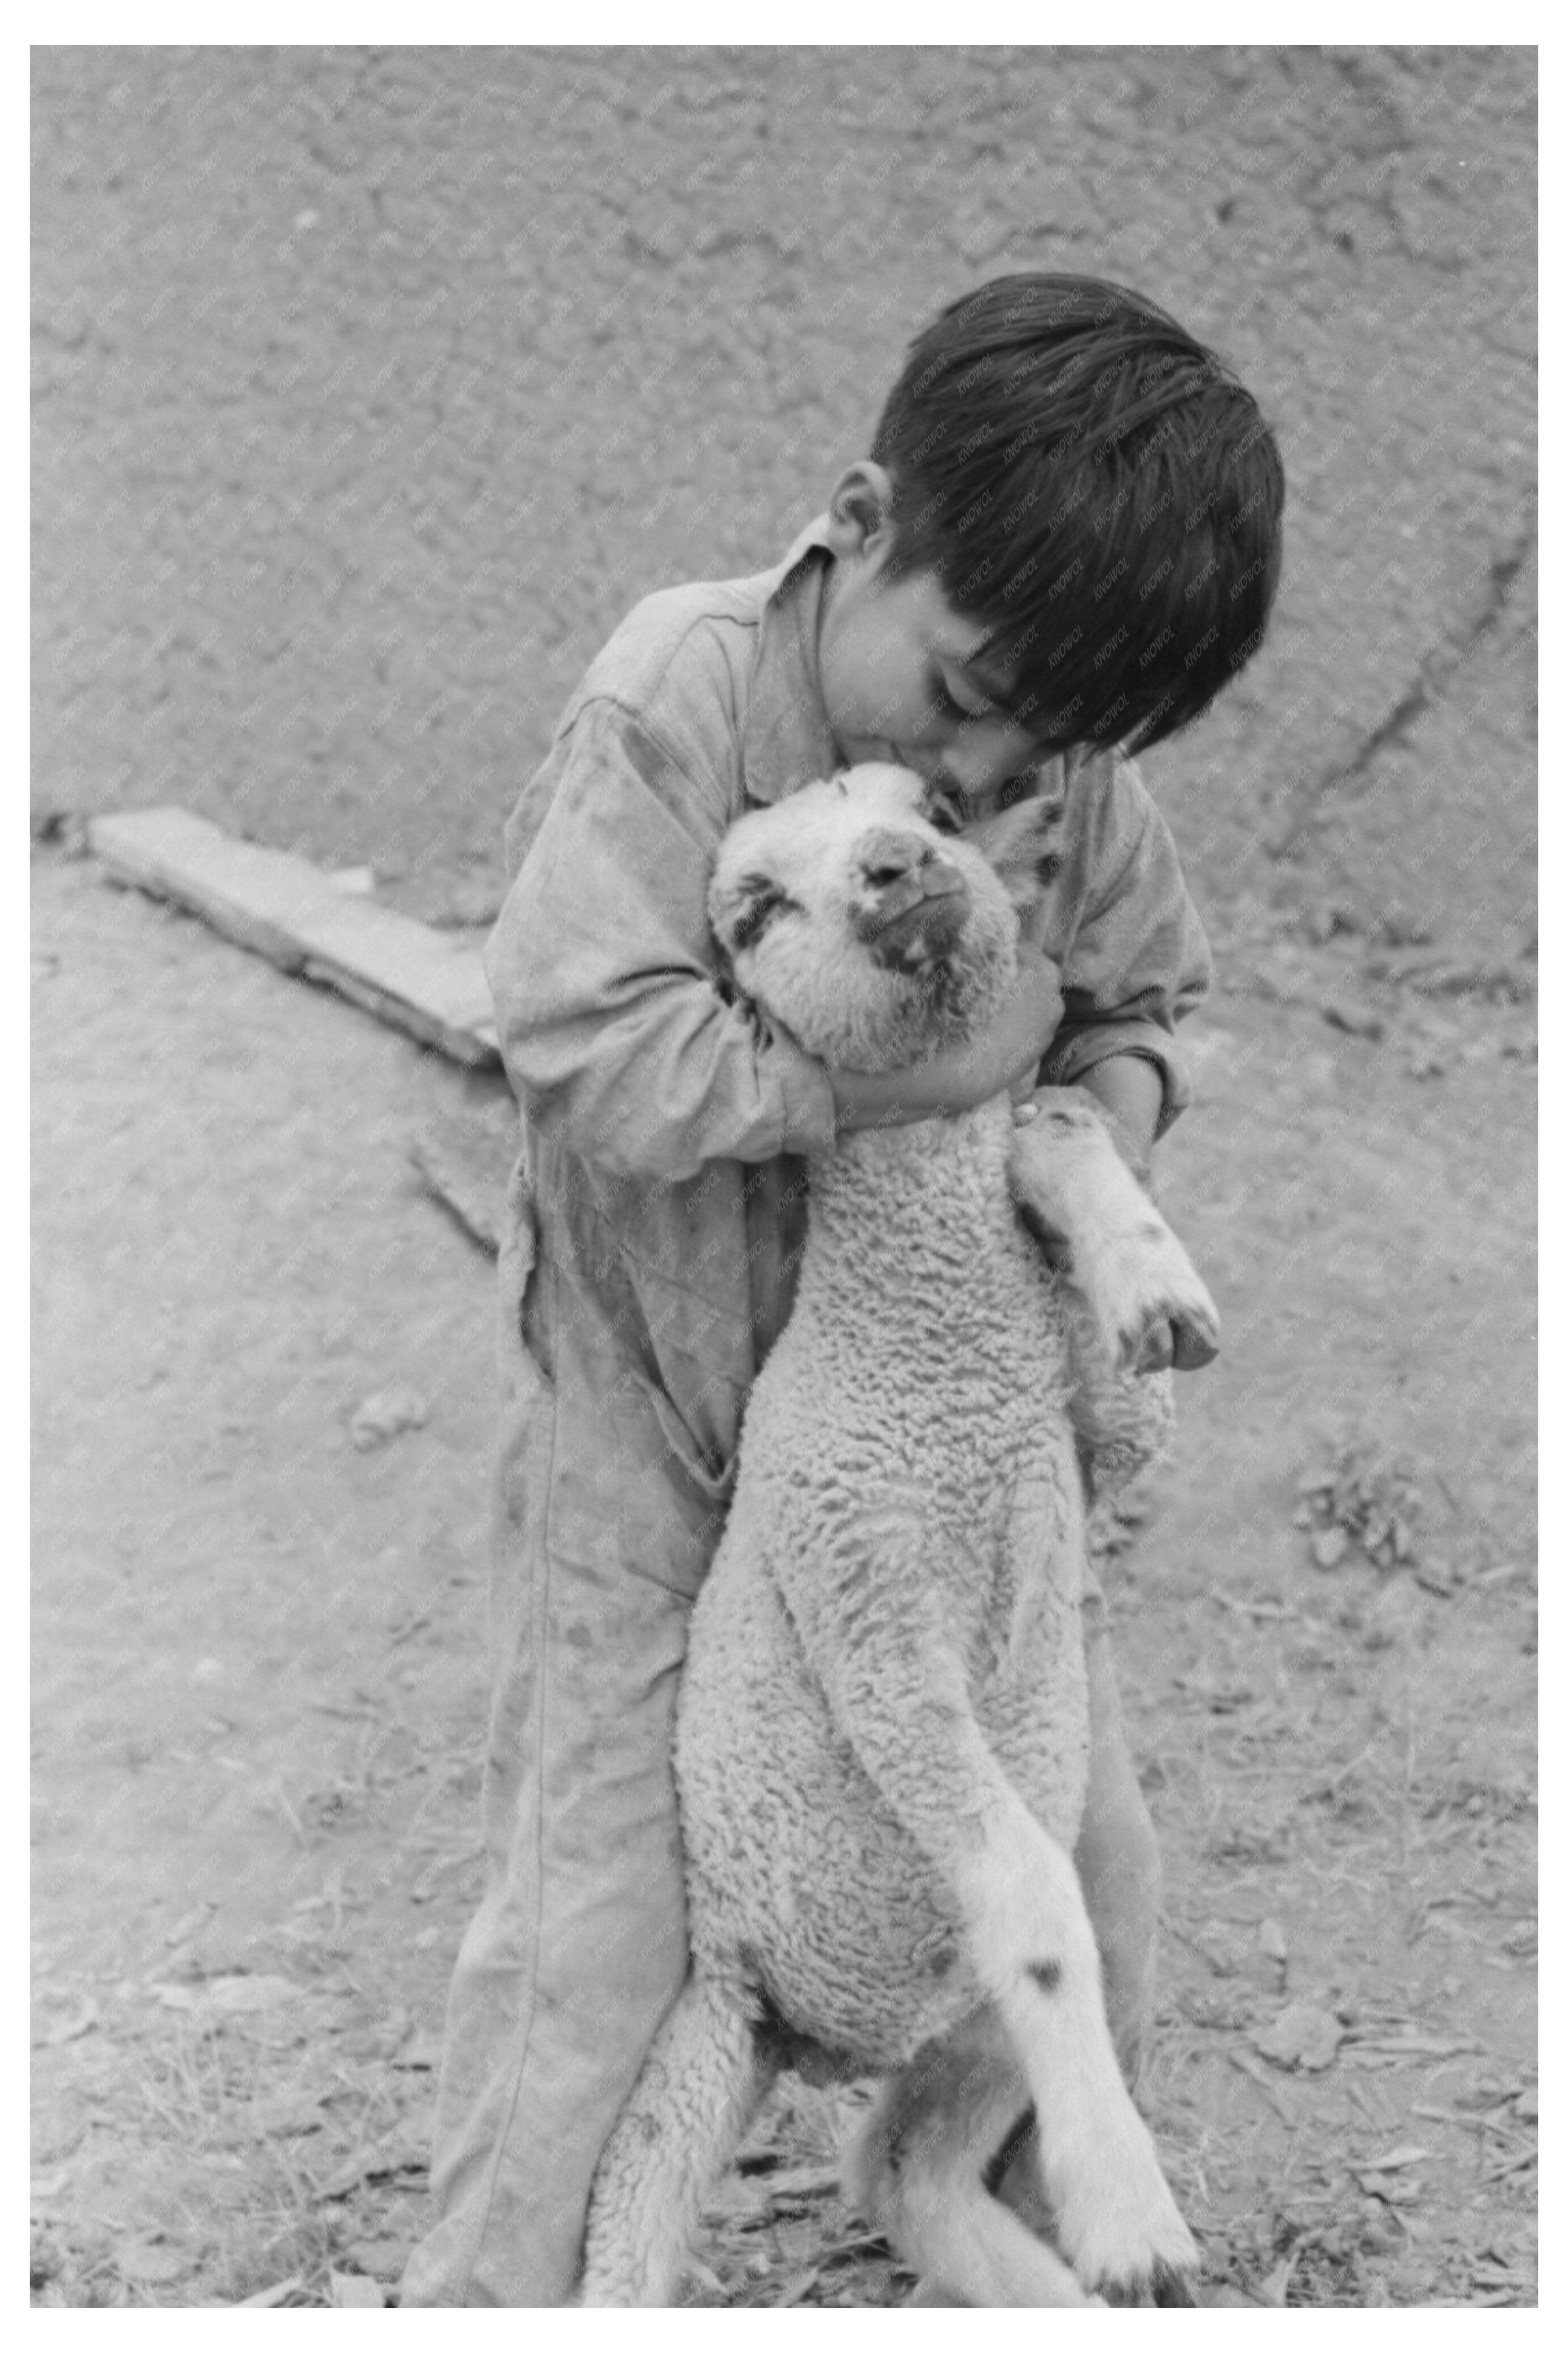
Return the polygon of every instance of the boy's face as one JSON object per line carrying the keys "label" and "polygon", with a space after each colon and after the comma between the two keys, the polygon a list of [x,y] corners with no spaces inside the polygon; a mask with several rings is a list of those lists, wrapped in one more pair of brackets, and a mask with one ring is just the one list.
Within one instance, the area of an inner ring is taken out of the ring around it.
{"label": "boy's face", "polygon": [[823,704],[839,748],[848,764],[891,760],[916,771],[927,783],[959,798],[969,814],[980,814],[1007,783],[1038,764],[1031,732],[1009,719],[993,698],[1008,684],[976,659],[991,631],[953,609],[933,572],[886,578],[894,531],[883,510],[853,497],[840,504],[845,485],[881,473],[869,464],[846,475],[830,514],[829,535],[835,559],[826,586],[818,644],[818,673]]}

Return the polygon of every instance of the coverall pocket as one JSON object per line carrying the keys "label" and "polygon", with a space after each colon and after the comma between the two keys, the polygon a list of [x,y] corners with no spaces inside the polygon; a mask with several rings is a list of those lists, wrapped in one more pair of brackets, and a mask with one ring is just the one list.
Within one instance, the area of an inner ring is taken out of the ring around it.
{"label": "coverall pocket", "polygon": [[503,1411],[521,1414],[549,1392],[550,1382],[529,1333],[526,1309],[537,1263],[537,1227],[525,1150],[514,1165],[508,1187],[507,1204],[497,1268],[501,1380]]}
{"label": "coverall pocket", "polygon": [[705,1454],[671,1401],[638,1375],[629,1372],[620,1380],[609,1401],[616,1445],[618,1503],[622,1558],[627,1568],[689,1599],[698,1592],[722,1535],[735,1477],[735,1457],[716,1461]]}

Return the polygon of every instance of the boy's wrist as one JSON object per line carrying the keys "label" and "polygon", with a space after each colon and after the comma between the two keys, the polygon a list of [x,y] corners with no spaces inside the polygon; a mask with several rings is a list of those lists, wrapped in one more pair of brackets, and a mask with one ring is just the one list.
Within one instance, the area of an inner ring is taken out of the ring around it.
{"label": "boy's wrist", "polygon": [[1164,1103],[1164,1082],[1159,1065],[1150,1057],[1129,1052],[1110,1056],[1088,1067],[1075,1082],[1092,1095],[1104,1113],[1119,1151],[1140,1180],[1147,1181],[1150,1173],[1150,1155]]}

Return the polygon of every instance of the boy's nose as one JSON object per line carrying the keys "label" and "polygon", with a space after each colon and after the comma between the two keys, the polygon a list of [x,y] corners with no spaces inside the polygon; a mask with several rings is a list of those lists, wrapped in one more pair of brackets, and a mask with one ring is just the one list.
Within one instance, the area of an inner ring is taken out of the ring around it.
{"label": "boy's nose", "polygon": [[988,725],[971,724],[943,747],[938,764],[942,780],[970,798],[981,797],[1025,765],[1033,754],[1032,740],[1024,729],[1001,721]]}

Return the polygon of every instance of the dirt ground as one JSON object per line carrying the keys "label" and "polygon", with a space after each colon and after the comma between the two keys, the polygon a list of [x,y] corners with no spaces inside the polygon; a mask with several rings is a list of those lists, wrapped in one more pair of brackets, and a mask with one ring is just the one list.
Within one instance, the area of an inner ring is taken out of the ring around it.
{"label": "dirt ground", "polygon": [[[46,852],[36,862],[35,2280],[45,2302],[197,2304],[276,2289],[312,2302],[395,2279],[417,2222],[443,1984],[476,1883],[474,1796],[483,1700],[482,1525],[490,1420],[490,1261],[420,1185],[407,1157],[413,1133],[485,1092],[436,1058],[139,896],[104,887],[94,862]],[[1449,999],[1444,1072],[1423,1077],[1430,1018],[1388,989],[1379,1042],[1336,1029],[1309,994],[1339,1003],[1346,958],[1329,945],[1293,954],[1290,998],[1234,973],[1200,1040],[1201,1098],[1167,1151],[1166,1200],[1225,1309],[1221,1365],[1185,1382],[1179,1456],[1153,1482],[1109,1575],[1132,1734],[1169,1862],[1164,1996],[1148,2103],[1213,2280],[1299,2303],[1531,2302],[1534,2276],[1533,1555],[1529,1374],[1533,1020],[1512,1004]],[[888,2302],[907,2290],[825,2187],[832,2103],[802,2095],[769,2117],[707,2252],[715,2301]],[[400,1390],[422,1421],[361,1448],[355,1412]],[[1411,1559],[1377,1567],[1378,1514],[1395,1505]],[[1360,1450],[1332,1496],[1300,1493],[1347,1442]]]}
{"label": "dirt ground", "polygon": [[[1162,2003],[1145,2101],[1215,2293],[1266,2305],[1530,2305],[1535,2301],[1533,61],[1507,50],[41,50],[35,53],[33,2298],[43,2305],[380,2304],[419,2225],[441,1998],[478,1880],[491,1263],[419,1183],[410,1138],[495,1094],[337,999],[291,981],[71,855],[84,811],[173,800],[334,865],[370,862],[390,903],[479,923],[500,889],[499,827],[577,674],[644,589],[767,563],[857,453],[898,348],[937,301],[1012,267],[1125,277],[1222,342],[1277,420],[1292,481],[1281,615],[1233,697],[1147,768],[1215,938],[1219,985],[1189,1032],[1200,1099],[1161,1151],[1163,1199],[1223,1305],[1225,1347],[1183,1387],[1175,1460],[1148,1482],[1107,1568],[1131,1735],[1168,1860]],[[705,2304],[875,2305],[911,2286],[831,2185],[838,2111],[855,2096],[787,2090],[763,2116],[703,2247]]]}

